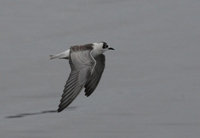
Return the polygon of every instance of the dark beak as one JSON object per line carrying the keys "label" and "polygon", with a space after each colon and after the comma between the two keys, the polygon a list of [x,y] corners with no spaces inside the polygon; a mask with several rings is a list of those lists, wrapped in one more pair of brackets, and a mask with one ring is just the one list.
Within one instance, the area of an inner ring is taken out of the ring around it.
{"label": "dark beak", "polygon": [[112,50],[116,50],[114,48],[110,47],[107,49]]}

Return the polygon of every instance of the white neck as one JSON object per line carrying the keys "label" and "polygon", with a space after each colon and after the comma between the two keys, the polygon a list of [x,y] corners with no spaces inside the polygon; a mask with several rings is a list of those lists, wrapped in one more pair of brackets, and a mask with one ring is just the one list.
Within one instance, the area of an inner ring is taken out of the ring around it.
{"label": "white neck", "polygon": [[95,57],[96,57],[101,54],[105,52],[102,48],[102,43],[92,43],[94,44],[93,48],[94,48],[92,52],[92,56]]}

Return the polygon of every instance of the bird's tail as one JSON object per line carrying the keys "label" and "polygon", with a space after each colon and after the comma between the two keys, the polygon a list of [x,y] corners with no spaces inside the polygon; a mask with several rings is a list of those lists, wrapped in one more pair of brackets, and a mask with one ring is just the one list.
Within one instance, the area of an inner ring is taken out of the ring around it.
{"label": "bird's tail", "polygon": [[69,57],[69,50],[70,52],[69,48],[68,50],[58,54],[54,55],[49,55],[50,59],[50,60],[54,59],[58,59],[56,58],[61,59],[68,59]]}
{"label": "bird's tail", "polygon": [[51,61],[53,59],[59,58],[59,56],[55,55],[49,55]]}

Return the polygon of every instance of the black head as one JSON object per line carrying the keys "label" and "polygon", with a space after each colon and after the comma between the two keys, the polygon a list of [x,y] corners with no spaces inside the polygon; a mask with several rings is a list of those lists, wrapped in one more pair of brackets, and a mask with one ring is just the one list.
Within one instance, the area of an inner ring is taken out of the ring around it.
{"label": "black head", "polygon": [[107,43],[102,41],[103,45],[102,48],[106,50],[106,49],[109,50],[114,50],[114,48],[110,47],[109,47]]}
{"label": "black head", "polygon": [[103,44],[102,48],[104,49],[108,48],[108,46],[106,42],[102,42]]}

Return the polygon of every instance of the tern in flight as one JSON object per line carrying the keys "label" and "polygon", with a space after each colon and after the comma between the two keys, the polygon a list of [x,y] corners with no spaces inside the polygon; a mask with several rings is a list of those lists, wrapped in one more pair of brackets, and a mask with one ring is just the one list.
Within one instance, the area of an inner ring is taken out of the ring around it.
{"label": "tern in flight", "polygon": [[71,68],[71,72],[65,85],[64,88],[61,100],[57,111],[60,112],[70,105],[78,95],[84,87],[85,89],[85,94],[87,97],[91,95],[96,88],[100,80],[105,67],[105,57],[104,52],[110,50],[114,50],[114,48],[107,46],[109,45],[105,42],[96,42],[98,43],[93,43],[82,45],[71,46],[70,49],[67,50],[59,54],[55,55],[50,55],[50,59],[57,59],[55,58],[62,59],[68,59]]}

